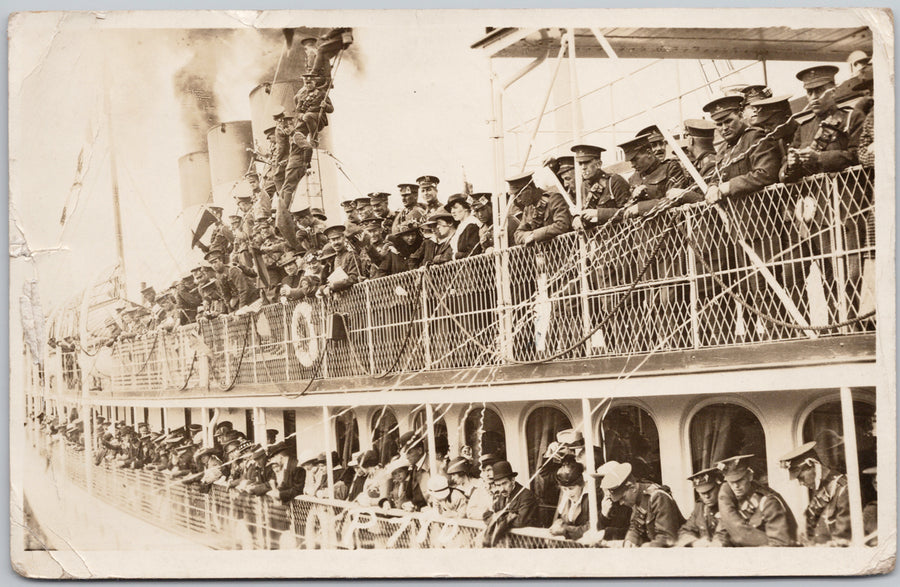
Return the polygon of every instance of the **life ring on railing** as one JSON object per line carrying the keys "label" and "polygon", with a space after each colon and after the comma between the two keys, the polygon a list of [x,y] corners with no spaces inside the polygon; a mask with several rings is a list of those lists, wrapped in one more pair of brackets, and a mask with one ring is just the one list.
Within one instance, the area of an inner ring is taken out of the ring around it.
{"label": "life ring on railing", "polygon": [[[317,358],[319,353],[318,344],[318,334],[314,326],[312,319],[312,306],[307,302],[301,302],[294,309],[291,320],[291,333],[294,351],[297,359],[301,365],[307,368],[313,367]],[[305,334],[301,334],[300,330],[301,322],[306,331]],[[306,340],[305,348],[301,341]]]}

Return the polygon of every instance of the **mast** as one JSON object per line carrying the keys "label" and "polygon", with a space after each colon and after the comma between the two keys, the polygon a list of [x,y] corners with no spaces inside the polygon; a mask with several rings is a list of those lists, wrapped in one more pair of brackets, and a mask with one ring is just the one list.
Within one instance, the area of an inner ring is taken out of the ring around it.
{"label": "mast", "polygon": [[117,296],[126,297],[126,279],[123,238],[116,160],[116,152],[112,127],[111,105],[110,98],[108,67],[108,62],[104,59],[104,109],[109,140],[110,171],[111,177],[112,198],[117,256],[117,268],[115,276],[115,291]]}

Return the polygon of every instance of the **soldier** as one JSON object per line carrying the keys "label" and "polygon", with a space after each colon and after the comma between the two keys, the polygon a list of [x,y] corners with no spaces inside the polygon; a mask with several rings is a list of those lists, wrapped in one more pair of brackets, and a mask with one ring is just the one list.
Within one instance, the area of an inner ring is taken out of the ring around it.
{"label": "soldier", "polygon": [[[644,215],[664,200],[673,188],[684,188],[687,182],[680,164],[672,159],[660,160],[658,154],[653,148],[647,136],[641,136],[619,145],[623,151],[627,160],[631,163],[635,170],[628,182],[631,187],[631,194],[624,212],[625,219]],[[671,193],[681,195],[681,191]]]}
{"label": "soldier", "polygon": [[472,214],[472,208],[465,194],[455,194],[449,197],[447,204],[443,207],[450,213],[457,226],[450,243],[454,259],[459,259],[480,254],[480,235],[481,221]]}
{"label": "soldier", "polygon": [[[839,71],[836,66],[824,65],[803,69],[796,76],[803,84],[809,102],[808,107],[815,115],[798,127],[789,146],[787,156],[781,167],[779,177],[785,183],[798,181],[804,177],[818,173],[839,171],[858,163],[857,150],[865,118],[863,111],[837,107],[834,76]],[[860,289],[861,261],[857,255],[848,256],[846,266],[846,291],[838,292],[835,276],[835,261],[830,257],[834,247],[831,237],[832,203],[830,190],[804,186],[795,205],[793,219],[802,239],[802,257],[824,257],[821,266],[831,318],[837,320],[837,299],[844,296],[849,297],[851,313],[855,311],[857,294]],[[843,227],[846,250],[856,250],[865,237],[865,219],[855,212],[866,206],[870,196],[860,188],[854,190],[845,189],[840,206],[841,223]],[[804,261],[803,276],[808,271],[811,261]]]}
{"label": "soldier", "polygon": [[836,66],[824,65],[803,69],[795,76],[802,82],[809,101],[809,108],[815,116],[802,124],[796,132],[787,158],[781,168],[780,176],[783,182],[794,182],[805,176],[821,172],[838,171],[856,163],[855,149],[862,126],[863,119],[851,109],[839,109],[834,97],[835,85],[834,76],[839,70]]}
{"label": "soldier", "polygon": [[[301,120],[296,126],[291,128],[289,149],[285,166],[285,172],[284,181],[279,192],[280,207],[285,211],[289,210],[298,184],[309,168],[313,151],[313,146],[306,136],[313,133],[307,129],[305,121]],[[293,119],[286,113],[284,119],[286,125],[290,125]]]}
{"label": "soldier", "polygon": [[601,488],[608,492],[610,499],[615,503],[620,503],[632,507],[632,514],[629,528],[623,543],[623,547],[667,547],[675,544],[678,532],[684,520],[669,490],[657,484],[637,481],[632,473],[632,466],[628,463],[617,463],[611,466],[601,482]]}
{"label": "soldier", "polygon": [[715,166],[716,160],[713,144],[715,129],[715,125],[706,120],[698,119],[689,119],[684,121],[684,127],[688,142],[686,154],[702,177],[710,176]]}
{"label": "soldier", "polygon": [[[489,192],[472,193],[472,212],[481,221],[481,226],[479,230],[479,245],[483,253],[492,253],[494,249],[493,233],[495,228],[493,218],[492,194]],[[510,247],[515,246],[515,233],[519,225],[519,220],[511,215],[507,217],[506,225],[507,245]]]}
{"label": "soldier", "polygon": [[650,145],[651,151],[661,164],[667,161],[667,145],[665,137],[655,124],[642,129],[635,134],[635,138],[646,138]]}
{"label": "soldier", "polygon": [[718,462],[717,467],[722,471],[725,482],[720,488],[718,499],[720,522],[718,533],[722,543],[740,547],[755,546],[795,546],[797,542],[797,524],[793,515],[782,496],[770,488],[755,481],[753,471],[747,462],[755,455],[740,455]]}
{"label": "soldier", "polygon": [[766,86],[761,84],[752,84],[741,88],[740,92],[743,96],[744,101],[743,104],[742,114],[748,125],[754,125],[750,119],[750,114],[747,107],[753,102],[770,98],[773,96],[772,90]]}
{"label": "soldier", "polygon": [[385,233],[389,233],[396,213],[392,212],[389,207],[389,200],[390,194],[386,192],[374,192],[368,194],[374,214],[382,218],[382,225]]}
{"label": "soldier", "polygon": [[557,193],[545,193],[534,184],[533,177],[533,172],[527,172],[507,179],[510,195],[515,203],[524,208],[522,220],[514,235],[516,244],[526,244],[543,242],[570,231],[572,227],[572,219],[568,205],[562,195]]}
{"label": "soldier", "polygon": [[361,196],[354,199],[357,222],[361,222],[362,219],[370,216],[374,213],[371,200],[369,196]]}
{"label": "soldier", "polygon": [[629,199],[630,193],[628,182],[617,174],[607,174],[602,168],[602,153],[606,150],[601,147],[589,145],[577,145],[571,148],[575,158],[581,167],[583,181],[582,186],[582,213],[573,220],[573,225],[576,229],[592,227],[605,222],[615,215],[617,211],[625,206]]}
{"label": "soldier", "polygon": [[335,253],[333,272],[327,277],[327,283],[322,291],[325,295],[335,292],[344,291],[360,281],[361,275],[360,264],[356,254],[347,247],[345,236],[346,229],[343,224],[329,226],[324,233]]}
{"label": "soldier", "polygon": [[287,298],[292,291],[299,286],[301,277],[297,263],[297,257],[292,251],[284,252],[278,262],[278,266],[283,270],[285,274],[280,281],[279,295],[283,298]]}
{"label": "soldier", "polygon": [[720,469],[713,467],[698,472],[688,477],[691,482],[699,500],[695,502],[694,509],[690,516],[680,529],[676,546],[708,547],[715,546],[726,546],[720,542],[721,537],[716,534],[719,521],[718,510],[718,493],[723,480]]}
{"label": "soldier", "polygon": [[569,196],[574,200],[575,192],[575,180],[574,173],[575,165],[573,156],[569,155],[552,159],[548,166],[558,179]]}
{"label": "soldier", "polygon": [[314,138],[328,123],[327,114],[333,113],[334,109],[333,105],[328,94],[331,85],[328,77],[309,72],[302,75],[304,84],[294,97],[295,110],[299,116],[298,125],[304,125],[310,138]]}
{"label": "soldier", "polygon": [[385,276],[387,274],[381,268],[388,253],[389,245],[384,239],[383,222],[383,218],[373,213],[363,220],[362,224],[365,232],[364,247],[360,254],[360,260],[363,267],[363,272],[368,278],[372,279]]}
{"label": "soldier", "polygon": [[454,259],[454,252],[452,246],[453,239],[455,238],[458,224],[450,213],[443,209],[439,209],[429,217],[428,222],[434,226],[434,234],[433,247],[427,247],[429,241],[423,242],[423,256],[422,260],[423,264],[431,264],[436,265],[445,263]]}
{"label": "soldier", "polygon": [[418,185],[418,191],[424,202],[424,212],[427,217],[443,207],[438,198],[438,191],[437,186],[440,180],[435,176],[425,175],[417,178],[416,182]]}
{"label": "soldier", "polygon": [[251,286],[241,269],[225,264],[225,257],[223,253],[216,251],[212,251],[204,257],[212,266],[216,274],[216,280],[219,292],[225,304],[228,311],[234,311],[251,303],[259,297],[258,291]]}
{"label": "soldier", "polygon": [[175,292],[177,306],[181,326],[195,321],[198,307],[203,302],[192,274],[182,278]]}
{"label": "soldier", "polygon": [[830,462],[829,449],[826,445],[825,439],[821,437],[820,442],[814,441],[803,444],[781,457],[780,462],[781,466],[789,471],[790,479],[797,481],[813,493],[805,513],[806,523],[806,541],[811,544],[825,544],[837,546],[848,546],[851,538],[850,506],[847,477],[834,468],[836,464]]}
{"label": "soldier", "polygon": [[391,229],[391,234],[396,234],[399,226],[404,223],[408,224],[411,222],[418,224],[424,219],[424,214],[423,209],[418,203],[418,184],[403,183],[398,185],[403,206],[396,214]]}

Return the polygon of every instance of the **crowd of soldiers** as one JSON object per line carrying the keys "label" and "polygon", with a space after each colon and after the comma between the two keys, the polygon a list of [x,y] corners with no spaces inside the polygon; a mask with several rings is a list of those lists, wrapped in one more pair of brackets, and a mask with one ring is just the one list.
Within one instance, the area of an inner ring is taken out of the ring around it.
{"label": "crowd of soldiers", "polygon": [[[493,251],[497,229],[509,245],[543,242],[573,230],[588,229],[624,218],[640,218],[663,208],[702,201],[710,203],[741,202],[747,215],[748,195],[776,182],[792,182],[816,173],[838,171],[854,164],[873,164],[874,119],[872,71],[867,55],[856,51],[850,58],[853,76],[840,85],[834,80],[839,68],[829,65],[809,67],[796,74],[806,93],[808,118],[798,122],[787,95],[776,95],[765,85],[750,85],[713,100],[702,108],[712,120],[685,119],[680,143],[689,162],[709,186],[704,195],[690,171],[676,158],[658,125],[649,126],[619,145],[635,172],[627,179],[603,170],[603,147],[577,144],[570,154],[545,161],[559,189],[539,188],[531,171],[508,179],[510,203],[504,222],[496,222],[491,192],[473,193],[469,185],[443,202],[438,195],[439,178],[428,174],[398,186],[403,208],[391,211],[388,192],[377,192],[343,201],[344,222],[332,222],[318,207],[289,212],[294,188],[307,170],[316,136],[333,108],[327,94],[331,82],[328,60],[342,45],[341,28],[318,40],[316,64],[305,77],[307,83],[295,98],[295,112],[277,111],[266,133],[270,142],[267,154],[256,154],[265,165],[262,180],[254,169],[246,175],[248,190],[235,194],[238,212],[224,219],[222,209],[211,207],[214,224],[204,263],[158,296],[153,286],[142,287],[143,304],[121,309],[122,329],[112,339],[133,336],[159,328],[166,329],[255,306],[341,292],[362,281]],[[816,206],[799,206],[795,212],[798,222],[815,222]],[[582,176],[582,207],[574,209],[576,160]],[[763,245],[754,241],[750,245],[761,250]]]}
{"label": "crowd of soldiers", "polygon": [[[343,463],[338,452],[298,451],[294,433],[279,441],[277,429],[266,430],[266,444],[255,443],[226,420],[214,424],[212,442],[205,442],[201,425],[189,425],[167,432],[153,433],[146,422],[132,426],[95,415],[94,463],[101,465],[158,471],[168,478],[207,493],[214,484],[238,495],[267,496],[285,505],[299,496],[337,499],[348,505],[392,515],[421,511],[443,518],[485,521],[483,546],[494,546],[513,528],[546,527],[551,535],[595,545],[645,547],[848,546],[851,540],[850,502],[842,439],[829,429],[778,459],[791,478],[810,491],[802,528],[784,499],[749,465],[754,455],[734,455],[687,477],[696,493],[693,509],[685,518],[668,488],[637,459],[632,462],[610,460],[589,472],[584,437],[575,429],[561,430],[546,452],[534,476],[553,484],[555,491],[540,494],[555,496],[552,516],[543,521],[539,513],[541,498],[517,480],[518,475],[502,453],[488,453],[472,459],[471,447],[465,447],[452,459],[446,442],[435,442],[435,467],[432,471],[425,435],[420,431],[409,431],[390,444],[391,450],[359,450]],[[67,422],[40,414],[35,417],[47,434],[61,435],[78,450],[84,450],[84,422],[76,418]],[[877,543],[877,501],[864,507],[864,531],[867,544]],[[594,477],[598,510],[594,526],[590,517],[589,477]],[[876,468],[862,471],[876,484]],[[594,447],[595,462],[602,462],[602,451]]]}

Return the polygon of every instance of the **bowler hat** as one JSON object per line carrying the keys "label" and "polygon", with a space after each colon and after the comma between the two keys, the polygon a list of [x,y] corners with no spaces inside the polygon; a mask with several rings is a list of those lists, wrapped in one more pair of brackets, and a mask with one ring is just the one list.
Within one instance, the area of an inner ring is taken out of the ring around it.
{"label": "bowler hat", "polygon": [[494,463],[492,467],[493,474],[493,478],[495,481],[507,478],[513,478],[518,474],[513,471],[511,464],[505,460],[501,460]]}

